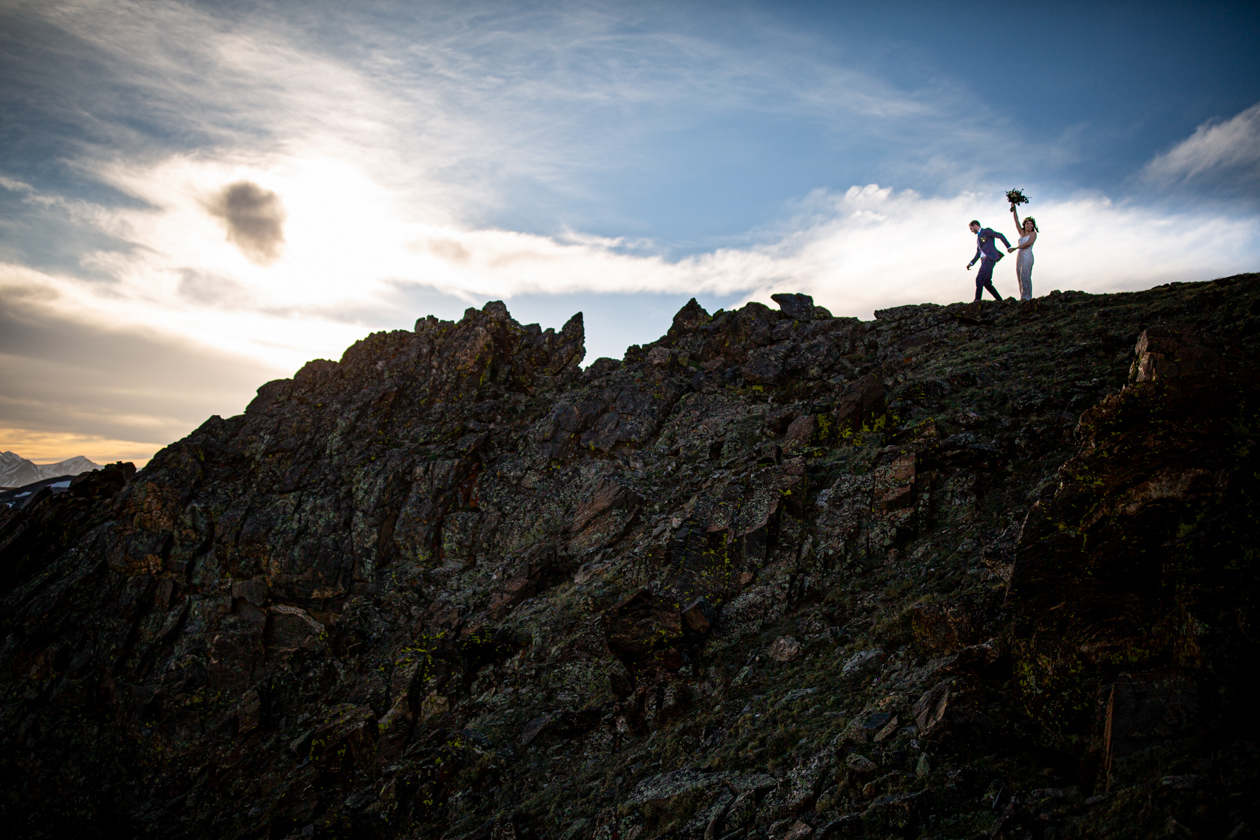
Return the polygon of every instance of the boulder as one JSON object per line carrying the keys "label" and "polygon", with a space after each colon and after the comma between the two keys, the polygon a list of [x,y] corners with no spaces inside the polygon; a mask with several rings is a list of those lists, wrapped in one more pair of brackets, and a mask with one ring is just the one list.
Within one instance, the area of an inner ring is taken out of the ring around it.
{"label": "boulder", "polygon": [[869,373],[845,389],[836,403],[835,416],[838,431],[843,435],[850,435],[860,432],[884,412],[886,391],[884,384],[875,373]]}
{"label": "boulder", "polygon": [[787,788],[785,799],[785,805],[790,811],[798,813],[812,807],[829,775],[834,765],[835,760],[834,751],[829,748],[814,753],[809,759],[799,763],[789,771],[784,781]]}
{"label": "boulder", "polygon": [[792,421],[786,430],[784,445],[789,448],[808,444],[818,430],[818,420],[812,415],[805,415]]}
{"label": "boulder", "polygon": [[337,774],[346,772],[355,767],[362,769],[370,767],[374,759],[378,732],[374,714],[370,708],[348,704],[340,704],[329,708],[323,720],[311,734],[309,744],[309,758],[324,773]]}
{"label": "boulder", "polygon": [[939,683],[919,697],[911,710],[920,733],[925,736],[931,734],[944,719],[950,703],[950,691],[957,678],[951,677]]}
{"label": "boulder", "polygon": [[687,769],[681,769],[653,776],[638,783],[625,800],[625,804],[630,806],[643,805],[666,805],[672,801],[696,792],[710,789],[723,783],[728,775],[721,773],[708,773]]}
{"label": "boulder", "polygon": [[766,653],[775,662],[786,662],[796,658],[801,650],[801,643],[792,636],[781,636],[774,641]]}
{"label": "boulder", "polygon": [[276,653],[290,652],[302,647],[316,644],[325,631],[324,625],[310,616],[305,610],[294,606],[277,604],[269,607],[267,611],[265,643],[269,652]]}
{"label": "boulder", "polygon": [[683,621],[690,630],[698,634],[706,634],[718,617],[717,611],[706,598],[701,597],[689,604],[681,613]]}
{"label": "boulder", "polygon": [[[654,654],[668,650],[682,639],[682,619],[679,612],[668,599],[660,597],[647,587],[641,587],[605,612],[602,621],[609,649],[629,667],[646,660]],[[662,662],[673,662],[670,658]]]}
{"label": "boulder", "polygon": [[815,307],[811,296],[799,293],[775,293],[770,298],[779,306],[781,311],[791,319],[799,321],[812,321],[815,315]]}

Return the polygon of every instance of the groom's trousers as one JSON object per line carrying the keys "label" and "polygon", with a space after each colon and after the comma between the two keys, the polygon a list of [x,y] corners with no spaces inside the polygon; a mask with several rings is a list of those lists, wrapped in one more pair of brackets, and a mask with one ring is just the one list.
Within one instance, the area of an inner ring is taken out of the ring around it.
{"label": "groom's trousers", "polygon": [[996,300],[1003,300],[992,284],[992,275],[995,262],[983,257],[980,262],[980,267],[976,276],[976,286],[975,301],[981,300],[984,289],[988,289]]}

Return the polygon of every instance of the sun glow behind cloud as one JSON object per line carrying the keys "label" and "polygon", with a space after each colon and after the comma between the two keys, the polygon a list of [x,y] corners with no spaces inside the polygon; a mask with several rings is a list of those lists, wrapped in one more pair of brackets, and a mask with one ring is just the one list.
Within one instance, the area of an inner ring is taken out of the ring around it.
{"label": "sun glow behind cloud", "polygon": [[[294,369],[313,355],[336,356],[392,305],[401,287],[429,287],[476,304],[491,298],[578,293],[704,293],[765,300],[776,290],[805,290],[840,314],[868,315],[877,306],[924,301],[948,302],[969,297],[971,277],[961,269],[974,247],[964,225],[973,214],[1001,231],[1015,228],[999,196],[967,193],[936,199],[868,184],[837,195],[818,190],[776,228],[759,231],[753,244],[674,259],[622,249],[621,241],[591,236],[560,238],[448,224],[436,225],[411,218],[406,194],[376,183],[351,161],[296,157],[249,165],[176,156],[150,168],[113,167],[102,177],[145,203],[144,209],[98,209],[103,227],[136,247],[92,256],[94,267],[116,279],[111,285],[50,276],[40,278],[75,317],[128,321],[181,335],[228,352],[245,352],[279,369]],[[1101,196],[1038,203],[1037,284],[1102,291],[1142,287],[1169,280],[1205,278],[1244,270],[1257,242],[1257,226],[1248,219],[1160,214],[1147,209],[1116,206]],[[221,221],[205,208],[205,197],[243,179],[280,195],[287,212],[284,252],[269,265],[258,265],[226,238]]]}

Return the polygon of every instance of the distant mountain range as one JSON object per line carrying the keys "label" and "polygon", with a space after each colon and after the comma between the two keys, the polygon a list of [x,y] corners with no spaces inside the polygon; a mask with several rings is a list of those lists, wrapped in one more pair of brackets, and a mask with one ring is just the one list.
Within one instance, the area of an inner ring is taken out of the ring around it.
{"label": "distant mountain range", "polygon": [[0,453],[0,489],[16,488],[55,477],[77,475],[100,467],[81,455],[52,464],[38,465],[10,451]]}

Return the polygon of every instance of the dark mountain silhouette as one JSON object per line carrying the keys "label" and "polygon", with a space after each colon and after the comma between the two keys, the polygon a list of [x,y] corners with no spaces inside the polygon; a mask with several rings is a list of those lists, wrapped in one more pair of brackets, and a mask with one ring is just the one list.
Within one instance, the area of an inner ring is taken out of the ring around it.
{"label": "dark mountain silhouette", "polygon": [[1124,294],[1053,293],[1034,302],[905,306],[878,312],[873,322],[833,317],[800,294],[711,315],[692,300],[659,341],[581,369],[584,337],[580,314],[557,332],[515,322],[497,301],[454,323],[425,318],[410,332],[379,333],[262,388],[243,416],[211,419],[136,472],[122,463],[77,477],[67,491],[0,514],[0,807],[9,836],[504,838],[1241,837],[1254,828],[1258,752],[1248,671],[1257,658],[1260,385],[1253,363],[1260,337],[1260,282],[1248,275]]}

